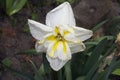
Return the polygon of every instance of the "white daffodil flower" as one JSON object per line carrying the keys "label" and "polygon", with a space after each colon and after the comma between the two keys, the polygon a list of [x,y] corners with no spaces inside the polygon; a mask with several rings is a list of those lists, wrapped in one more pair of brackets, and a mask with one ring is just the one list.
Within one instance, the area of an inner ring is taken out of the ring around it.
{"label": "white daffodil flower", "polygon": [[53,70],[57,71],[63,67],[67,61],[71,59],[71,55],[74,53],[76,53],[84,50],[85,48],[85,46],[82,41],[83,41],[89,38],[93,35],[93,32],[90,30],[85,29],[80,27],[76,27],[75,19],[73,13],[72,9],[69,3],[68,2],[64,2],[64,3],[60,5],[54,9],[49,12],[46,17],[46,25],[42,24],[32,20],[28,20],[28,22],[32,36],[37,40],[35,47],[37,52],[46,52],[46,56],[48,61],[49,61],[50,65]]}

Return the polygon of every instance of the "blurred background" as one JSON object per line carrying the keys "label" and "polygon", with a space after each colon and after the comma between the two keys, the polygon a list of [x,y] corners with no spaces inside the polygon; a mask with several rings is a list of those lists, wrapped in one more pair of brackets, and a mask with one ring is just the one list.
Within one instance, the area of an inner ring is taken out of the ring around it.
{"label": "blurred background", "polygon": [[[30,79],[19,77],[27,74],[23,74],[25,73],[29,73],[31,75],[35,75],[34,69],[31,61],[33,61],[38,69],[41,65],[44,59],[43,58],[44,55],[36,55],[37,53],[35,55],[34,45],[36,41],[30,34],[27,19],[32,19],[42,23],[45,23],[45,18],[47,13],[54,8],[60,4],[66,1],[70,2],[74,13],[77,25],[78,26],[83,27],[88,29],[92,29],[96,30],[92,39],[95,40],[101,37],[106,35],[109,36],[116,36],[120,31],[120,16],[119,18],[120,12],[120,0],[0,0],[0,64],[0,80],[30,80]],[[119,74],[118,76],[111,75],[109,80],[120,80]],[[55,72],[51,73],[50,71],[51,74],[46,76],[50,78],[48,79],[43,79],[46,80],[59,80],[57,79],[52,79],[51,75],[57,73]],[[77,75],[73,76],[74,78],[78,77]],[[71,80],[75,80],[77,79],[73,79]],[[100,80],[104,80],[106,79],[102,79]],[[21,72],[17,72],[20,71],[22,71]],[[82,74],[83,75],[86,73]]]}

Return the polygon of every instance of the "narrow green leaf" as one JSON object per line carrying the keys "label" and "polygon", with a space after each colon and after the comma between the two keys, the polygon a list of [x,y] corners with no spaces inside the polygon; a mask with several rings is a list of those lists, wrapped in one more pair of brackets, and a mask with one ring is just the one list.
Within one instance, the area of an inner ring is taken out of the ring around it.
{"label": "narrow green leaf", "polygon": [[[28,0],[6,0],[6,11],[9,16],[10,16],[14,14],[19,11],[19,10],[23,8],[23,7],[27,1]],[[10,3],[10,4],[9,5],[9,3]]]}
{"label": "narrow green leaf", "polygon": [[58,80],[63,80],[62,70],[61,68],[58,72]]}
{"label": "narrow green leaf", "polygon": [[105,50],[107,41],[107,39],[105,39],[101,41],[93,51],[92,53],[88,59],[87,63],[85,64],[84,73],[88,72],[91,68],[96,62],[96,60],[97,62],[99,58],[101,53]]}
{"label": "narrow green leaf", "polygon": [[21,51],[16,53],[15,55],[37,55],[38,54],[35,49],[31,49],[29,50]]}
{"label": "narrow green leaf", "polygon": [[120,19],[120,16],[116,16],[111,19],[108,19],[101,22],[94,27],[93,27],[92,31],[94,32],[101,28],[101,27],[105,27],[103,25],[109,21],[111,25],[112,23],[112,26],[115,22],[116,25],[116,22],[119,23],[117,22],[119,21],[115,21]]}
{"label": "narrow green leaf", "polygon": [[40,73],[39,72],[39,71],[36,66],[32,60],[29,60],[33,67],[36,73],[36,78],[40,80],[44,80],[43,79]]}
{"label": "narrow green leaf", "polygon": [[112,74],[120,76],[120,68],[117,69],[112,72]]}
{"label": "narrow green leaf", "polygon": [[11,8],[14,2],[14,0],[6,0],[6,9],[8,13],[10,9],[8,8]]}
{"label": "narrow green leaf", "polygon": [[26,80],[34,80],[34,77],[33,79],[32,75],[27,74],[23,72],[18,71],[7,66],[3,64],[0,64],[8,70],[12,72],[16,75],[20,77],[25,79]]}
{"label": "narrow green leaf", "polygon": [[[116,48],[116,44],[113,44],[107,51],[105,54],[100,60],[96,61],[96,62],[87,74],[85,78],[85,80],[96,80],[98,79],[95,79],[99,77],[98,73],[95,73],[100,64],[107,55],[108,57],[108,53],[109,54]],[[89,66],[88,65],[88,67],[89,67]],[[95,75],[94,76],[94,74],[95,74]],[[101,76],[101,75],[100,74],[100,76]],[[93,77],[93,78],[92,79],[92,77]]]}
{"label": "narrow green leaf", "polygon": [[84,70],[85,64],[88,58],[88,55],[86,55],[83,53],[76,53],[78,54],[73,54],[72,56],[71,65],[71,69],[72,79],[74,80],[80,76],[85,74],[83,72]]}
{"label": "narrow green leaf", "polygon": [[116,36],[120,31],[120,16],[116,16],[112,18],[108,23],[109,28],[106,29],[106,33],[108,33],[109,35],[109,33]]}
{"label": "narrow green leaf", "polygon": [[65,66],[65,70],[66,80],[72,80],[71,67],[71,62],[68,62]]}
{"label": "narrow green leaf", "polygon": [[90,42],[85,42],[85,45],[96,45],[100,42],[94,41],[88,41]]}
{"label": "narrow green leaf", "polygon": [[77,80],[84,80],[85,78],[85,76],[81,76],[76,79]]}
{"label": "narrow green leaf", "polygon": [[[103,61],[109,54],[111,54],[111,52],[113,52],[116,47],[116,44],[113,44],[107,51],[105,54],[98,62],[96,62],[96,64],[91,69],[88,73],[85,80],[91,80],[92,79],[92,80],[102,80],[102,79],[100,79],[103,76],[103,72],[100,73],[98,71],[96,72],[96,71],[101,62],[103,62]],[[95,73],[96,72],[96,73]]]}
{"label": "narrow green leaf", "polygon": [[36,13],[32,13],[32,18],[30,19],[34,20],[38,20],[39,16],[38,18],[39,15]]}
{"label": "narrow green leaf", "polygon": [[46,58],[46,54],[42,54],[43,56],[43,61],[44,69],[46,74],[50,74],[51,70],[49,63]]}
{"label": "narrow green leaf", "polygon": [[97,39],[98,43],[99,42],[105,39],[110,40],[115,40],[115,36],[104,36]]}
{"label": "narrow green leaf", "polygon": [[109,67],[106,69],[105,70],[103,76],[98,80],[107,80],[109,75],[116,69],[119,67],[120,67],[120,60],[118,61],[116,61],[116,57],[115,59],[114,57]]}
{"label": "narrow green leaf", "polygon": [[2,63],[7,66],[10,67],[12,65],[12,61],[8,58],[6,58],[2,60]]}
{"label": "narrow green leaf", "polygon": [[45,75],[45,71],[44,66],[42,63],[39,69],[39,71],[41,75]]}
{"label": "narrow green leaf", "polygon": [[23,30],[25,33],[30,33],[30,30],[28,25],[26,25]]}
{"label": "narrow green leaf", "polygon": [[93,27],[92,31],[94,32],[101,28],[107,21],[108,23],[108,20],[105,20],[101,22],[94,27]]}
{"label": "narrow green leaf", "polygon": [[119,19],[120,19],[120,16],[116,16],[112,18],[112,21]]}
{"label": "narrow green leaf", "polygon": [[16,1],[17,2],[13,4],[16,5],[12,7],[13,9],[10,14],[11,15],[12,15],[17,12],[22,8],[23,8],[23,7],[27,1],[28,0],[19,0],[18,2]]}

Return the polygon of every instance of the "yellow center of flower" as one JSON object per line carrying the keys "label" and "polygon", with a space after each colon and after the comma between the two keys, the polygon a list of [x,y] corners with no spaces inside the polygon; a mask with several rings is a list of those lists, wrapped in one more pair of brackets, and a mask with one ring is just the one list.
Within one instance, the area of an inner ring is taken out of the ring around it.
{"label": "yellow center of flower", "polygon": [[[64,54],[68,60],[67,51],[67,43],[72,41],[65,40],[67,39],[63,38],[71,32],[67,30],[63,30],[62,35],[60,32],[60,28],[59,27],[55,27],[54,32],[56,34],[51,35],[47,37],[46,38],[45,40],[37,42],[40,44],[44,42],[45,41],[49,41],[54,43],[51,49],[51,50],[48,55],[50,56],[48,57],[54,58],[55,53],[57,50],[59,46],[63,48],[62,51],[63,49],[63,53],[60,54]],[[72,43],[80,43],[77,41],[78,42],[75,41]]]}
{"label": "yellow center of flower", "polygon": [[57,34],[56,39],[60,41],[63,41],[64,39],[62,35],[61,34]]}
{"label": "yellow center of flower", "polygon": [[46,38],[46,40],[50,41],[54,41],[54,43],[52,47],[52,49],[50,53],[48,54],[52,59],[54,56],[54,54],[58,47],[58,46],[62,45],[63,49],[63,51],[67,58],[67,49],[66,45],[67,41],[64,39],[64,36],[68,34],[70,32],[68,31],[63,31],[63,35],[61,35],[59,27],[55,27],[55,31],[54,29],[55,35],[51,35]]}

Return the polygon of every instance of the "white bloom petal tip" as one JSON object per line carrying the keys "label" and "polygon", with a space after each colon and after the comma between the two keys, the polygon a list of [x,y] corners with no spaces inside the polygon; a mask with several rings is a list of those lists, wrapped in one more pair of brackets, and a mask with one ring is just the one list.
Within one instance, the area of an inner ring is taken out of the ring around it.
{"label": "white bloom petal tip", "polygon": [[57,25],[64,25],[75,26],[76,25],[75,20],[73,13],[73,11],[70,4],[68,2],[64,2],[64,3],[58,6],[49,12],[48,13],[46,17],[46,24],[50,26],[55,27]]}
{"label": "white bloom petal tip", "polygon": [[37,41],[35,45],[36,52],[46,52],[46,49],[43,44],[39,44],[39,41]]}
{"label": "white bloom petal tip", "polygon": [[54,71],[58,71],[59,70],[65,65],[68,60],[63,61],[57,58],[50,58],[47,54],[46,56],[49,62],[51,67]]}
{"label": "white bloom petal tip", "polygon": [[28,23],[29,25],[35,23],[36,21],[29,19],[28,18]]}
{"label": "white bloom petal tip", "polygon": [[30,31],[32,35],[35,39],[39,40],[43,39],[44,35],[45,35],[51,32],[52,30],[52,28],[45,25],[41,23],[37,22],[33,20],[28,19],[28,26],[29,24]]}
{"label": "white bloom petal tip", "polygon": [[56,11],[65,7],[70,8],[71,8],[71,6],[69,2],[65,2],[61,4],[49,12],[48,13]]}
{"label": "white bloom petal tip", "polygon": [[31,20],[32,19],[28,19],[28,24]]}

